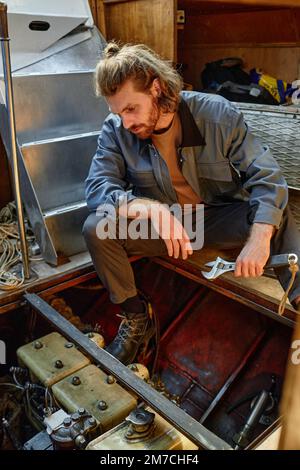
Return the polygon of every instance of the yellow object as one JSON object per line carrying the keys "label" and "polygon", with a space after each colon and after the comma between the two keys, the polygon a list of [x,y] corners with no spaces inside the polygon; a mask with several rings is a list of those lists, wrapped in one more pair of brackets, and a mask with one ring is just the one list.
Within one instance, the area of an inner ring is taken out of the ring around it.
{"label": "yellow object", "polygon": [[17,350],[17,354],[20,365],[28,368],[30,372],[30,377],[33,382],[40,382],[46,387],[50,386],[71,374],[90,364],[89,359],[76,349],[74,344],[70,342],[58,333],[54,332],[21,347]]}
{"label": "yellow object", "polygon": [[130,425],[127,421],[125,421],[103,435],[90,442],[87,447],[86,450],[151,450],[197,450],[197,446],[182,434],[169,424],[166,420],[149,408],[147,410],[155,414],[154,428],[152,434],[147,438],[138,442],[131,442],[125,437]]}
{"label": "yellow object", "polygon": [[105,432],[123,421],[126,416],[136,407],[137,401],[133,396],[113,380],[112,376],[109,376],[94,365],[90,365],[67,377],[52,387],[52,391],[58,402],[70,413],[74,413],[80,408],[84,408],[98,421],[101,433]]}
{"label": "yellow object", "polygon": [[[275,78],[266,74],[259,72],[260,74],[260,78],[258,82],[258,84],[268,90],[271,95],[275,98],[278,103],[281,103],[283,101],[281,96],[280,95],[278,85],[278,80]],[[284,92],[286,92],[288,83],[282,80],[281,82],[283,87]]]}

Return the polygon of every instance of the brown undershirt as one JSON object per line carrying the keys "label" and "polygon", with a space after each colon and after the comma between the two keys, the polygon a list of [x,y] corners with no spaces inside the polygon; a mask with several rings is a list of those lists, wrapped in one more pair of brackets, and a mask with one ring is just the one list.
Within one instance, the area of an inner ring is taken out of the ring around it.
{"label": "brown undershirt", "polygon": [[152,133],[152,142],[159,152],[167,164],[172,183],[176,192],[179,204],[181,205],[188,204],[192,204],[194,205],[201,202],[200,198],[186,180],[180,170],[178,163],[178,148],[182,140],[182,132],[180,120],[178,113],[175,113],[171,126],[163,133]]}

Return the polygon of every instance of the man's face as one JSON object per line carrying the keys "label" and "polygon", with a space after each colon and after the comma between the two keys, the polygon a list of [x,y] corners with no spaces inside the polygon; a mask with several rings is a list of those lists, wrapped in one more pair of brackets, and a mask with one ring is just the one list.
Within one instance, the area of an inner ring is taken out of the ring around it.
{"label": "man's face", "polygon": [[124,128],[136,135],[141,139],[146,139],[151,136],[156,126],[160,116],[159,108],[157,102],[157,92],[153,84],[148,93],[146,92],[137,91],[132,80],[127,80],[115,94],[116,95],[107,98],[108,105],[112,113],[117,114],[121,117]]}

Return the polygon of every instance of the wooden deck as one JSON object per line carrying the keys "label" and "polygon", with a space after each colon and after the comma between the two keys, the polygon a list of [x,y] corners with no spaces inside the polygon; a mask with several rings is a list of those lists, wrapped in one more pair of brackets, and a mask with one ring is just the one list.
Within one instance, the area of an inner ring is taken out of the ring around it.
{"label": "wooden deck", "polygon": [[[233,252],[204,249],[193,254],[188,261],[166,257],[153,258],[154,262],[189,278],[255,309],[271,317],[291,326],[295,320],[296,313],[291,305],[287,304],[284,315],[280,318],[277,313],[279,303],[284,292],[277,279],[264,276],[259,278],[237,278],[231,273],[227,273],[212,281],[206,280],[200,272],[205,269],[205,263],[214,260],[218,255],[227,260],[234,260],[237,254]],[[38,279],[27,283],[18,289],[8,292],[0,291],[0,314],[6,313],[18,307],[22,304],[24,292],[34,292],[43,295],[54,293],[83,282],[96,276],[89,253],[85,252],[71,257],[70,262],[58,267],[52,267],[43,262],[34,262],[31,266],[38,275]],[[131,259],[132,263],[139,258],[135,257]]]}

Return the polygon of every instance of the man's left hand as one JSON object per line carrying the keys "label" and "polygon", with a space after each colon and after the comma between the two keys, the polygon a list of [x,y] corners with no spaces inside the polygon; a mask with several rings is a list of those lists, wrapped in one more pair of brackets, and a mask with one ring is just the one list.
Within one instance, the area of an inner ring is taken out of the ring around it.
{"label": "man's left hand", "polygon": [[275,229],[272,225],[260,223],[254,223],[248,240],[237,259],[234,275],[237,277],[241,276],[244,277],[257,277],[263,275],[263,270],[270,256],[270,242]]}

